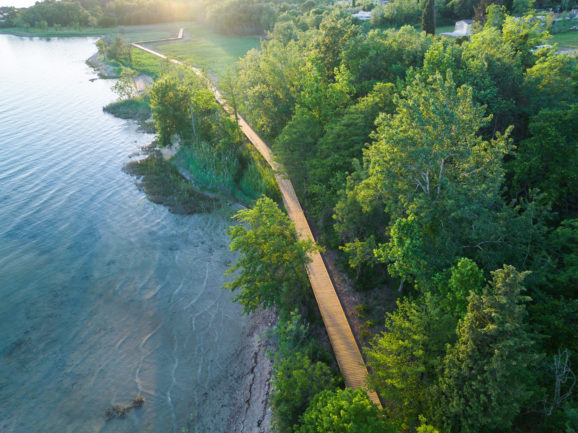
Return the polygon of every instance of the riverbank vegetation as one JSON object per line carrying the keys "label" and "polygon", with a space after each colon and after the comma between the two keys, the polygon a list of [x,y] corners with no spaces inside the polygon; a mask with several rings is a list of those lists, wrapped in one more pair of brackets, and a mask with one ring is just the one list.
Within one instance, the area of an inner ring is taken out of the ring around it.
{"label": "riverbank vegetation", "polygon": [[[230,91],[241,114],[268,140],[290,176],[310,222],[315,226],[325,247],[339,251],[343,267],[362,298],[381,292],[400,292],[380,328],[369,324],[365,329],[375,331],[363,351],[371,371],[368,384],[382,396],[384,413],[357,403],[351,393],[339,391],[316,356],[276,355],[272,402],[277,432],[311,431],[331,419],[331,407],[340,407],[342,416],[355,407],[367,416],[360,427],[340,426],[330,431],[529,432],[575,431],[578,406],[572,362],[578,349],[576,318],[578,311],[578,230],[578,173],[574,163],[578,157],[577,64],[574,58],[556,53],[556,47],[542,47],[550,38],[548,24],[531,12],[519,19],[509,14],[529,10],[525,5],[485,6],[477,15],[472,37],[457,40],[428,34],[409,26],[381,30],[355,20],[345,8],[314,8],[277,21],[259,50],[252,50],[239,62],[234,86]],[[292,303],[275,306],[282,317],[275,332],[281,353],[292,333],[305,348],[309,343],[298,338],[310,317],[287,319]],[[265,262],[262,251],[241,250],[240,269],[251,271],[249,264]],[[262,221],[272,211],[271,204],[254,207],[254,221]],[[324,390],[301,387],[298,378],[322,384]],[[260,223],[249,228],[256,233],[276,230]],[[472,15],[479,4],[460,5]],[[385,423],[372,430],[368,419]],[[280,251],[270,240],[268,254]],[[305,274],[303,261],[292,262]],[[236,245],[237,233],[232,231],[232,246]],[[268,295],[278,287],[271,282]],[[460,14],[453,4],[451,14]]]}
{"label": "riverbank vegetation", "polygon": [[[260,155],[246,143],[236,124],[215,100],[205,81],[191,71],[181,67],[165,65],[166,69],[163,74],[144,95],[136,96],[131,94],[115,103],[108,105],[105,109],[113,114],[136,119],[152,114],[153,124],[158,135],[157,142],[162,147],[180,146],[171,163],[187,175],[187,184],[191,183],[199,191],[234,199],[246,204],[251,204],[259,197],[264,194],[277,199],[279,196],[277,186],[272,172]],[[155,155],[152,156],[144,169],[153,167],[162,168]],[[120,79],[115,86],[123,87]],[[130,80],[125,83],[130,88]]]}

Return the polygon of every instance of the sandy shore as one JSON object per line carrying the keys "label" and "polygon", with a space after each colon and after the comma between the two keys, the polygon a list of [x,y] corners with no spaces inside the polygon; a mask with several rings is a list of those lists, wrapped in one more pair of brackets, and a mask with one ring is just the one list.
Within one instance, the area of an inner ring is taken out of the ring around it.
{"label": "sandy shore", "polygon": [[119,75],[114,67],[103,62],[99,60],[99,53],[97,52],[87,59],[86,63],[94,69],[98,74],[100,78],[108,79],[111,78],[118,78]]}
{"label": "sandy shore", "polygon": [[[237,390],[234,396],[223,396],[223,401],[228,400],[229,402],[224,412],[229,414],[225,423],[226,427],[223,433],[227,432],[244,433],[267,433],[271,431],[271,410],[269,406],[270,383],[272,371],[272,360],[267,357],[266,352],[272,348],[264,337],[266,330],[275,327],[276,318],[270,310],[252,315],[249,319],[250,324],[247,328],[243,337],[246,344],[238,350],[235,356],[236,363],[235,370],[231,371],[227,379],[234,383]],[[100,61],[97,52],[87,60],[87,64],[94,68],[101,78],[117,78],[114,68]],[[160,148],[164,159],[172,159],[178,150],[178,144],[170,148]],[[142,87],[150,86],[153,80],[146,76],[138,76],[137,83]],[[218,407],[224,404],[215,401],[211,403]],[[216,408],[212,407],[210,411],[214,413]]]}
{"label": "sandy shore", "polygon": [[265,331],[273,327],[275,323],[275,316],[270,312],[261,312],[250,317],[251,326],[248,328],[246,338],[249,348],[244,348],[239,351],[239,368],[231,379],[239,384],[237,398],[229,420],[227,424],[226,432],[245,433],[267,433],[271,431],[271,410],[268,405],[269,401],[271,375],[272,371],[272,360],[266,356],[266,352],[272,348],[264,337]]}

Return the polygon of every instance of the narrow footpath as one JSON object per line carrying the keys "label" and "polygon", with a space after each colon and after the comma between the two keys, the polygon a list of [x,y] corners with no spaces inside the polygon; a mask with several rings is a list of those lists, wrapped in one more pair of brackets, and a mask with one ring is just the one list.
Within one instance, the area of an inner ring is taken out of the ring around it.
{"label": "narrow footpath", "polygon": [[[332,346],[346,385],[351,388],[366,388],[366,378],[368,371],[330,277],[320,253],[310,254],[311,261],[307,266],[308,276]],[[238,124],[247,138],[262,155],[273,169],[281,192],[284,204],[290,218],[293,222],[300,238],[315,240],[297,197],[291,182],[278,163],[274,159],[270,148],[247,123],[242,117],[238,116]],[[200,69],[193,67],[175,59],[171,59],[160,53],[142,45],[145,42],[131,44],[136,48],[161,58],[190,69],[201,77],[205,78]],[[232,111],[216,87],[211,86],[216,99],[232,117]],[[368,392],[370,399],[381,408],[380,400],[375,392]],[[182,30],[178,35],[182,37]]]}

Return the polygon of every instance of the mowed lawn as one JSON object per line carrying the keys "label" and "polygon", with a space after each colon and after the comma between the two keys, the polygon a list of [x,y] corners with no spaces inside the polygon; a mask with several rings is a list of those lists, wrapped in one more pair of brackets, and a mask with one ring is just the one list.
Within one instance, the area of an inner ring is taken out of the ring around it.
{"label": "mowed lawn", "polygon": [[184,26],[185,30],[185,39],[177,42],[163,43],[154,44],[154,48],[158,51],[170,57],[178,59],[188,64],[204,69],[214,78],[222,78],[228,68],[232,66],[251,49],[260,47],[260,42],[258,37],[230,37],[217,34],[200,25],[193,23],[189,23]]}
{"label": "mowed lawn", "polygon": [[163,60],[158,57],[151,54],[145,52],[139,49],[133,48],[132,51],[132,68],[136,70],[140,73],[148,75],[154,79],[160,78],[161,73]]}
{"label": "mowed lawn", "polygon": [[578,31],[575,30],[570,32],[554,34],[552,38],[549,42],[550,44],[557,43],[558,45],[558,50],[578,50]]}
{"label": "mowed lawn", "polygon": [[452,26],[444,26],[436,27],[436,31],[435,29],[436,35],[440,35],[442,33],[453,32],[455,29],[455,25],[450,25]]}

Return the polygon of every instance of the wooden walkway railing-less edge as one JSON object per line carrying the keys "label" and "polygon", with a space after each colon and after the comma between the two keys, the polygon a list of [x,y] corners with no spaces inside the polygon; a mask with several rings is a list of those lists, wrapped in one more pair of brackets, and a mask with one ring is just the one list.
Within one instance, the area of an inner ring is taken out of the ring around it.
{"label": "wooden walkway railing-less edge", "polygon": [[[346,386],[353,388],[366,388],[366,377],[368,372],[360,351],[320,253],[311,254],[311,261],[307,266],[308,276],[340,369],[345,381]],[[263,156],[273,169],[288,215],[293,222],[300,238],[315,240],[299,202],[291,182],[277,162],[273,159],[271,150],[267,145],[247,123],[242,117],[238,116],[238,124],[247,138]],[[140,44],[145,42],[131,44],[136,48],[161,58],[190,69],[203,78],[205,78],[200,69],[193,67],[175,59],[171,59],[164,55]],[[218,90],[214,86],[212,90],[217,100],[229,114],[233,116],[232,111]],[[381,404],[376,393],[368,392],[370,399],[381,408]],[[178,36],[182,38],[182,29]]]}

